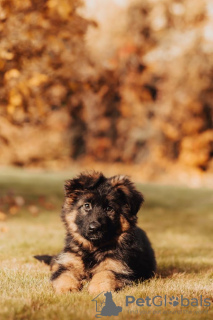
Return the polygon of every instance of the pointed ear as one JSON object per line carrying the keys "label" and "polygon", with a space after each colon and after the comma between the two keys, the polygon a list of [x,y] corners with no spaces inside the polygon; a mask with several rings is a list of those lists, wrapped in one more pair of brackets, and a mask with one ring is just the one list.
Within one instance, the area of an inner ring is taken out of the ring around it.
{"label": "pointed ear", "polygon": [[144,201],[143,195],[138,191],[136,190],[135,185],[131,182],[127,176],[118,175],[109,179],[111,184],[122,196],[127,205],[130,209],[130,215],[135,216],[139,210],[141,206]]}
{"label": "pointed ear", "polygon": [[106,179],[101,172],[94,172],[86,173],[86,172],[81,174],[77,177],[66,181],[64,186],[65,194],[66,196],[70,196],[74,193],[81,192],[85,190],[92,190],[98,186],[99,184],[103,183]]}

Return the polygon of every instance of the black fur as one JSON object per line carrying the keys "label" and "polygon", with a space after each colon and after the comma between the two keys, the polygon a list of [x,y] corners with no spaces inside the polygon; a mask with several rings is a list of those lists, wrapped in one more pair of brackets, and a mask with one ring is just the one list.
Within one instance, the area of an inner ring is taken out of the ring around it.
{"label": "black fur", "polygon": [[53,258],[53,256],[47,255],[35,255],[34,258],[40,261],[46,263],[44,264],[50,265]]}

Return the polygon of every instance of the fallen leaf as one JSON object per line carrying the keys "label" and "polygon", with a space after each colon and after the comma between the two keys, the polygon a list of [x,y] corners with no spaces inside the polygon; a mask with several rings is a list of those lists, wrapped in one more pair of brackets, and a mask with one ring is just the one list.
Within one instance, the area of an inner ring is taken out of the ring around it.
{"label": "fallen leaf", "polygon": [[9,209],[9,213],[13,215],[17,214],[18,210],[19,212],[19,207],[15,205],[11,206]]}
{"label": "fallen leaf", "polygon": [[4,233],[7,232],[8,232],[9,228],[8,230],[8,227],[4,226],[0,226],[0,232]]}
{"label": "fallen leaf", "polygon": [[37,216],[39,211],[39,208],[35,205],[31,205],[27,207],[29,208],[28,209],[30,213],[34,216]]}
{"label": "fallen leaf", "polygon": [[25,201],[23,197],[21,196],[16,196],[15,198],[14,196],[14,200],[16,204],[16,205],[21,207],[22,206],[25,204]]}
{"label": "fallen leaf", "polygon": [[4,212],[0,211],[0,221],[2,221],[6,220],[7,216]]}

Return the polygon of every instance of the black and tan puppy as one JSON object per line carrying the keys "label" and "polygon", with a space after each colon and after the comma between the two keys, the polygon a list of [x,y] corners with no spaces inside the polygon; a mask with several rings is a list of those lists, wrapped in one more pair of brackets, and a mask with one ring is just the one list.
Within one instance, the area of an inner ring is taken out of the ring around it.
{"label": "black and tan puppy", "polygon": [[75,178],[66,182],[65,187],[65,200],[62,211],[62,219],[66,228],[66,237],[64,250],[58,255],[54,257],[46,256],[36,256],[37,259],[50,263],[52,271],[51,282],[56,292],[78,291],[81,288],[83,279],[91,280],[88,289],[91,294],[95,294],[104,291],[110,291],[119,289],[135,280],[143,280],[148,279],[153,276],[156,268],[156,264],[153,250],[147,237],[144,231],[136,226],[136,215],[143,201],[143,197],[141,193],[136,190],[132,182],[125,176],[115,176],[107,179],[102,173],[95,172],[90,174],[84,173]]}

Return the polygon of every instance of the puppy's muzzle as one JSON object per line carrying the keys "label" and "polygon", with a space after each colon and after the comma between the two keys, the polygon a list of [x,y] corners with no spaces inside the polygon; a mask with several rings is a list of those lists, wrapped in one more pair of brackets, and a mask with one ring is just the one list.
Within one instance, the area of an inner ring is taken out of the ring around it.
{"label": "puppy's muzzle", "polygon": [[89,234],[93,234],[99,231],[101,231],[101,224],[97,221],[92,221],[89,225]]}

